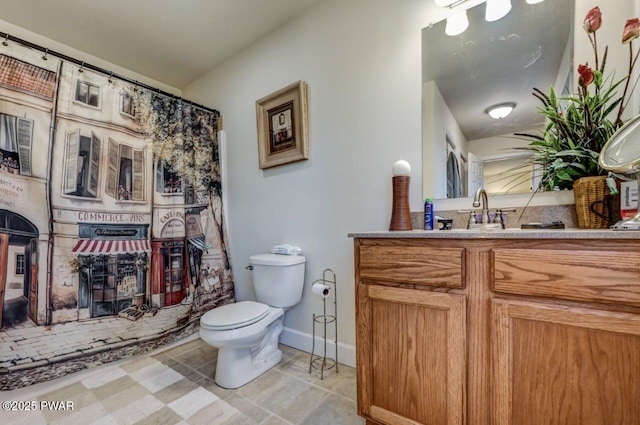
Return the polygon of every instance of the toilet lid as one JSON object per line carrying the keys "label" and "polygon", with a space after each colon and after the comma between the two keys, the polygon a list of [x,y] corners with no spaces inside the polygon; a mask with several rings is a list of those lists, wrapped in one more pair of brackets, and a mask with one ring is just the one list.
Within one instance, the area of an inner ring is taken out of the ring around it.
{"label": "toilet lid", "polygon": [[203,315],[200,322],[202,327],[212,330],[227,330],[245,327],[258,321],[265,317],[269,312],[270,308],[268,305],[251,301],[241,301],[212,309]]}

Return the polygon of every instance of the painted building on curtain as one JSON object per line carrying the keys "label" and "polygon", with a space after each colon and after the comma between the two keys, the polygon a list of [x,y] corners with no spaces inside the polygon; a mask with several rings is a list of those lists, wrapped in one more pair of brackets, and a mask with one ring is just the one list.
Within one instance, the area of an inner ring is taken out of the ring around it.
{"label": "painted building on curtain", "polygon": [[6,47],[0,54],[0,298],[0,316],[2,324],[12,324],[29,320],[36,323],[43,323],[46,319],[46,290],[47,274],[47,261],[50,232],[47,205],[47,189],[50,137],[50,126],[56,98],[57,70],[60,62],[53,60],[34,67],[30,62],[34,55],[28,51],[15,51]]}
{"label": "painted building on curtain", "polygon": [[6,328],[29,321],[36,325],[47,325],[121,315],[133,307],[166,308],[192,303],[195,316],[221,303],[233,302],[233,287],[221,223],[221,204],[212,208],[209,194],[193,190],[165,165],[155,162],[150,141],[136,121],[134,104],[125,83],[66,61],[42,60],[42,54],[24,53],[1,54],[0,74],[0,152],[4,161],[0,165],[0,283],[2,326]]}
{"label": "painted building on curtain", "polygon": [[153,167],[150,146],[134,118],[130,100],[123,89],[107,76],[83,69],[77,65],[64,62],[61,72],[52,159],[51,191],[54,237],[52,304],[52,323],[115,315],[134,304],[144,302],[148,288],[149,228],[151,224]]}

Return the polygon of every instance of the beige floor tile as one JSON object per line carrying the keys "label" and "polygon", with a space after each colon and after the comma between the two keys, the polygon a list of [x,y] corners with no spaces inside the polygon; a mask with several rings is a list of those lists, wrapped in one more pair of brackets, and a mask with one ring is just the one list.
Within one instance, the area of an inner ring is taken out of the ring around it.
{"label": "beige floor tile", "polygon": [[215,360],[217,356],[217,351],[215,348],[208,345],[198,346],[191,350],[182,353],[177,355],[171,356],[176,360],[195,369],[203,365],[211,362]]}
{"label": "beige floor tile", "polygon": [[179,415],[184,418],[188,418],[204,407],[220,399],[212,393],[203,388],[199,387],[180,398],[168,404],[168,406],[172,409]]}
{"label": "beige floor tile", "polygon": [[302,380],[310,383],[315,381],[319,376],[318,374],[317,378],[315,373],[309,373],[309,356],[298,355],[292,358],[287,362],[283,362],[276,367],[279,370],[283,372],[291,375]]}
{"label": "beige floor tile", "polygon": [[270,416],[270,413],[248,400],[234,393],[232,393],[225,401],[256,422],[260,423]]}
{"label": "beige floor tile", "polygon": [[320,404],[326,397],[329,393],[324,390],[306,383],[288,375],[283,375],[286,377],[277,380],[270,388],[264,391],[255,398],[254,403],[266,409],[291,422],[297,423]]}
{"label": "beige floor tile", "polygon": [[157,392],[153,394],[157,399],[167,404],[178,399],[199,387],[198,384],[184,378],[168,386]]}
{"label": "beige floor tile", "polygon": [[107,412],[114,412],[123,406],[133,403],[147,396],[150,393],[143,387],[137,383],[120,391],[114,392],[109,396],[102,400],[101,402]]}
{"label": "beige floor tile", "polygon": [[355,368],[350,367],[343,365],[338,365],[338,371],[336,374],[335,369],[331,369],[328,374],[325,370],[325,375],[323,380],[317,379],[314,384],[345,397],[353,401],[357,400],[356,373]]}
{"label": "beige floor tile", "polygon": [[165,369],[152,376],[145,380],[140,382],[140,384],[147,389],[152,393],[159,391],[183,379],[184,379],[183,375],[168,367],[164,365],[163,366]]}
{"label": "beige floor tile", "polygon": [[217,363],[215,359],[198,367],[195,367],[196,371],[207,377],[211,379],[214,379],[215,375],[216,365]]}
{"label": "beige floor tile", "polygon": [[131,425],[141,420],[166,406],[149,393],[148,395],[132,403],[125,405],[111,414],[119,425]]}
{"label": "beige floor tile", "polygon": [[[259,425],[291,425],[292,423],[288,421],[284,420],[284,419],[274,415],[270,416],[266,421]],[[333,425],[339,425],[337,424],[330,424]]]}
{"label": "beige floor tile", "polygon": [[222,425],[238,412],[235,408],[231,406],[227,403],[220,400],[214,402],[199,410],[187,419],[186,422],[191,425]]}
{"label": "beige floor tile", "polygon": [[90,424],[105,418],[108,416],[107,412],[101,404],[100,402],[96,402],[91,404],[69,414],[68,411],[66,414],[55,419],[51,419],[47,418],[47,423],[53,425]]}
{"label": "beige floor tile", "polygon": [[330,395],[318,406],[308,414],[299,425],[326,425],[330,424],[351,425],[361,425],[365,424],[365,420],[356,414],[356,406],[355,402],[336,395]]}
{"label": "beige floor tile", "polygon": [[99,399],[81,383],[78,382],[61,388],[55,391],[44,394],[38,397],[38,401],[73,401],[73,410],[79,410],[86,406],[94,403]]}
{"label": "beige floor tile", "polygon": [[214,379],[204,377],[196,381],[196,383],[206,389],[218,396],[221,399],[226,400],[230,395],[235,394],[237,390],[231,390],[223,388],[214,383]]}
{"label": "beige floor tile", "polygon": [[2,411],[1,417],[3,425],[41,425],[48,424],[44,416],[41,411],[37,410],[31,411]]}
{"label": "beige floor tile", "polygon": [[122,377],[126,376],[127,372],[118,367],[114,368],[109,368],[103,369],[87,378],[82,381],[83,385],[88,388],[93,388],[98,387]]}
{"label": "beige floor tile", "polygon": [[138,358],[129,363],[124,364],[119,367],[127,373],[131,373],[156,363],[157,361],[153,357],[147,356],[142,357]]}
{"label": "beige floor tile", "polygon": [[98,400],[104,400],[129,388],[134,387],[140,385],[132,379],[128,376],[121,377],[117,379],[100,386],[92,388],[91,392],[93,393]]}
{"label": "beige floor tile", "polygon": [[266,391],[274,387],[279,380],[287,379],[288,375],[273,368],[245,385],[235,390],[234,391],[239,395],[248,399],[252,400],[258,397]]}
{"label": "beige floor tile", "polygon": [[176,425],[182,422],[182,418],[178,415],[171,409],[165,406],[146,417],[138,421],[133,425]]}

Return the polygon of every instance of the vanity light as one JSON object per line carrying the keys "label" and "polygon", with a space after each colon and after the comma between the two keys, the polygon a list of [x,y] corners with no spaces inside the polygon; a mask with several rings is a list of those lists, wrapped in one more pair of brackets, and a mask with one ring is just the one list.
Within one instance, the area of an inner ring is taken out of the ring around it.
{"label": "vanity light", "polygon": [[545,0],[526,0],[526,3],[529,4],[535,4],[540,3]]}
{"label": "vanity light", "polygon": [[511,0],[486,0],[485,21],[491,22],[496,21],[507,15],[511,9]]}
{"label": "vanity light", "polygon": [[448,18],[447,18],[445,30],[446,35],[451,36],[459,35],[465,31],[468,27],[469,23],[466,10],[463,11]]}
{"label": "vanity light", "polygon": [[509,103],[505,103],[494,105],[489,107],[484,111],[492,118],[498,120],[506,117],[512,112],[516,105],[516,104],[512,102],[507,102]]}

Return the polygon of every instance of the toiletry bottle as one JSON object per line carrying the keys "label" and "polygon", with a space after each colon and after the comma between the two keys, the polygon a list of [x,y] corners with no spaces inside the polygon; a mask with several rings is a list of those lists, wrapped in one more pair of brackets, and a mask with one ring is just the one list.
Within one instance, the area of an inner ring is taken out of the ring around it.
{"label": "toiletry bottle", "polygon": [[434,219],[433,202],[432,198],[426,198],[424,206],[424,230],[434,230]]}

